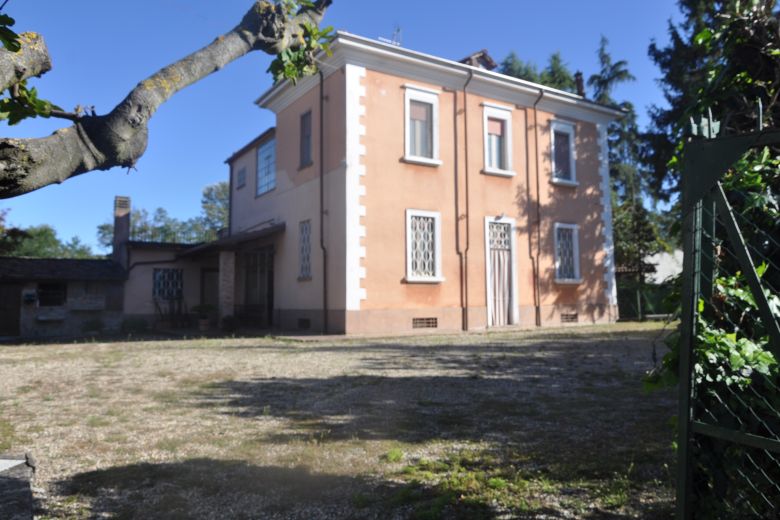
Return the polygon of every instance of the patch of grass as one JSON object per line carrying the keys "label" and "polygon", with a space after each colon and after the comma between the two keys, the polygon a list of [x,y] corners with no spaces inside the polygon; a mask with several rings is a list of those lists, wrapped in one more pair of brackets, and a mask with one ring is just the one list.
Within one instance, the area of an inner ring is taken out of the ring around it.
{"label": "patch of grass", "polygon": [[386,453],[381,457],[381,460],[388,463],[396,463],[401,461],[404,457],[404,452],[399,448],[392,448]]}
{"label": "patch of grass", "polygon": [[13,425],[8,421],[0,418],[0,452],[6,451],[10,449],[13,445],[15,436],[14,431]]}
{"label": "patch of grass", "polygon": [[179,451],[181,447],[185,445],[188,442],[184,439],[178,438],[172,438],[168,437],[170,438],[165,438],[159,441],[155,444],[155,448],[164,451],[175,454]]}
{"label": "patch of grass", "polygon": [[631,474],[634,468],[633,462],[629,467],[625,474],[621,473],[615,473],[612,478],[605,483],[599,490],[599,495],[605,507],[612,509],[624,507],[629,501],[632,482],[631,481]]}
{"label": "patch of grass", "polygon": [[86,421],[86,425],[91,428],[101,428],[110,425],[110,421],[104,417],[98,416],[89,416]]}

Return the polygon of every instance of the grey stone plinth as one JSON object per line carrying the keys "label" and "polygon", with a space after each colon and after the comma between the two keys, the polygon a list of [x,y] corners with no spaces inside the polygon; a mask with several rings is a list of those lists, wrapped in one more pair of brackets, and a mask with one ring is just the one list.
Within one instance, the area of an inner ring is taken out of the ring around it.
{"label": "grey stone plinth", "polygon": [[29,520],[33,518],[33,500],[31,488],[31,482],[34,476],[35,468],[34,460],[29,455],[7,454],[0,454],[0,519],[7,520]]}

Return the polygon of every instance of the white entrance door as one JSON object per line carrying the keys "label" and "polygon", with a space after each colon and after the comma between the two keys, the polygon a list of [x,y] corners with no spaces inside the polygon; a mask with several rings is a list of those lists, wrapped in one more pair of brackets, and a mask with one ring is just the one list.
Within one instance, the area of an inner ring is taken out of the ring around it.
{"label": "white entrance door", "polygon": [[494,327],[511,324],[516,321],[514,315],[515,303],[513,253],[513,223],[508,219],[486,219],[486,258],[488,326]]}

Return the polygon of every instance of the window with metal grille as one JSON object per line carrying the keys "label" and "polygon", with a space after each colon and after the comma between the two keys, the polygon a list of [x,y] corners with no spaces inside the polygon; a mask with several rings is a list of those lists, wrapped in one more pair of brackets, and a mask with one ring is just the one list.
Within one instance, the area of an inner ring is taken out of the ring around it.
{"label": "window with metal grille", "polygon": [[275,140],[272,139],[259,147],[257,154],[257,184],[256,195],[261,195],[275,188],[275,183],[276,179],[275,172]]}
{"label": "window with metal grille", "polygon": [[572,185],[576,184],[574,144],[575,126],[570,123],[559,121],[553,121],[551,124],[552,144],[551,142],[552,170],[552,179],[554,183]]}
{"label": "window with metal grille", "polygon": [[438,319],[435,317],[428,317],[426,318],[413,318],[412,322],[412,326],[414,329],[427,328],[438,328]]}
{"label": "window with metal grille", "polygon": [[556,281],[565,283],[567,282],[578,283],[580,279],[578,238],[578,225],[555,223],[555,259]]}
{"label": "window with metal grille", "polygon": [[168,300],[172,300],[181,299],[183,295],[183,269],[161,268],[155,268],[153,271],[153,297],[157,299]]}
{"label": "window with metal grille", "polygon": [[440,213],[417,210],[407,210],[407,272],[406,281],[411,282],[441,282],[440,233]]}
{"label": "window with metal grille", "polygon": [[312,115],[311,111],[308,111],[301,115],[300,124],[300,162],[299,167],[302,168],[309,166],[312,162]]}
{"label": "window with metal grille", "polygon": [[299,279],[311,279],[311,220],[306,220],[299,223]]}
{"label": "window with metal grille", "polygon": [[38,304],[42,307],[61,306],[65,305],[67,298],[67,283],[63,282],[54,282],[50,283],[42,283],[38,284]]}

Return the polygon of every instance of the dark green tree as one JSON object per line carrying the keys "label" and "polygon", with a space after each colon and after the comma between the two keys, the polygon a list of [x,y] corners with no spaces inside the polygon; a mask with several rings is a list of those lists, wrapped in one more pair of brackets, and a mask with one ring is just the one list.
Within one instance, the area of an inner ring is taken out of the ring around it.
{"label": "dark green tree", "polygon": [[560,52],[555,52],[550,57],[547,66],[540,72],[540,83],[547,86],[561,90],[574,93],[576,92],[576,85],[574,76],[562,58]]}
{"label": "dark green tree", "polygon": [[78,237],[73,237],[67,242],[62,242],[52,226],[44,224],[23,229],[24,236],[15,243],[14,247],[6,252],[7,256],[46,258],[91,258],[95,256],[87,245],[82,243]]}
{"label": "dark green tree", "polygon": [[501,63],[498,70],[503,74],[536,83],[540,83],[541,79],[536,65],[530,62],[525,62],[518,57],[516,53],[513,50]]}
{"label": "dark green tree", "polygon": [[217,230],[227,227],[229,215],[229,182],[222,181],[205,187],[202,194],[201,203],[202,212],[201,219],[204,227],[208,229]]}
{"label": "dark green tree", "polygon": [[27,235],[22,229],[14,227],[9,227],[6,223],[6,219],[8,210],[0,210],[0,256],[6,256],[15,250]]}
{"label": "dark green tree", "polygon": [[721,135],[756,130],[759,125],[758,99],[763,103],[763,126],[774,126],[780,123],[780,105],[778,98],[780,79],[778,72],[780,56],[780,38],[775,0],[738,1],[734,0],[679,0],[682,20],[679,24],[669,23],[670,43],[663,47],[654,42],[649,46],[649,54],[662,72],[661,84],[668,107],[652,106],[650,113],[652,125],[643,137],[642,158],[650,173],[650,186],[657,196],[668,199],[677,195],[680,172],[680,154],[690,119],[699,117],[709,110],[721,121]]}

